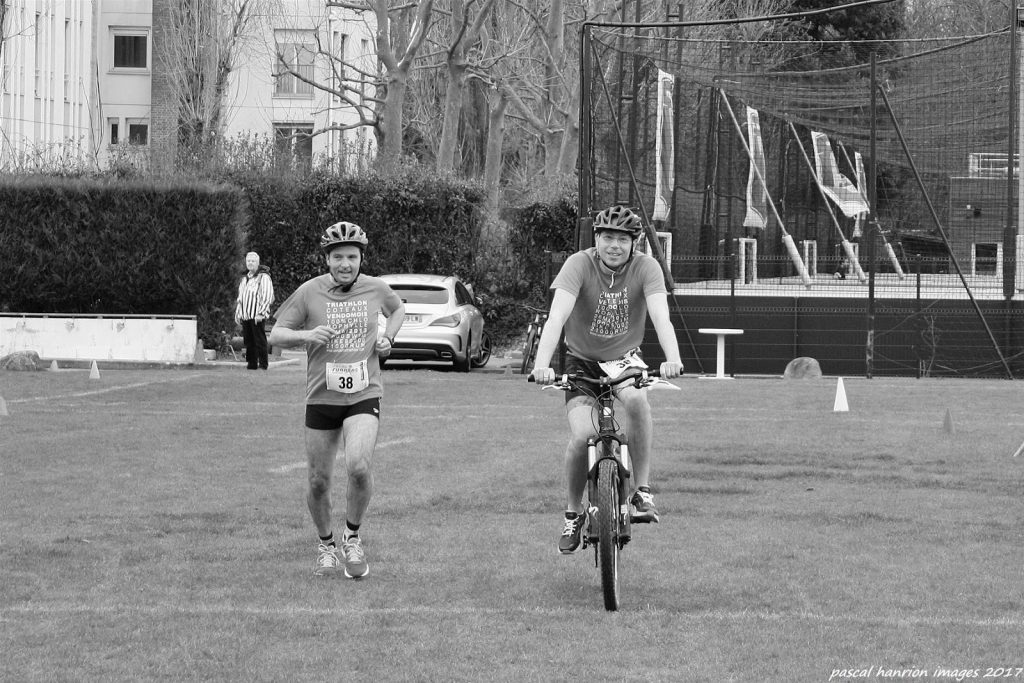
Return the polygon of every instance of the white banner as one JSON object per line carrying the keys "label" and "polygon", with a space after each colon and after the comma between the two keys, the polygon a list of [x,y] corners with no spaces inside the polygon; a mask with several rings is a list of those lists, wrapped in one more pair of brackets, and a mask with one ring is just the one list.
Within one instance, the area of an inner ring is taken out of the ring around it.
{"label": "white banner", "polygon": [[[766,178],[765,171],[765,157],[760,130],[758,110],[746,106],[747,120],[748,144],[751,155],[746,196],[747,206],[743,226],[764,229],[767,224],[767,192],[761,179]],[[761,172],[759,179],[757,170]]]}
{"label": "white banner", "polygon": [[675,148],[673,130],[673,96],[674,76],[659,69],[658,76],[658,94],[656,128],[656,163],[655,194],[653,212],[651,217],[653,221],[665,221],[669,215],[672,193],[675,181],[674,170]]}
{"label": "white banner", "polygon": [[[867,200],[869,195],[867,185],[866,177],[861,152],[855,152],[855,160],[857,179],[857,187],[861,194],[863,199]],[[868,212],[862,212],[857,215],[853,232],[853,238],[860,237],[863,235],[863,225],[869,215]]]}
{"label": "white banner", "polygon": [[815,164],[818,183],[825,194],[835,202],[845,216],[854,217],[869,210],[867,203],[861,195],[860,190],[845,176],[840,172],[829,139],[825,134],[812,131],[812,138],[815,151]]}

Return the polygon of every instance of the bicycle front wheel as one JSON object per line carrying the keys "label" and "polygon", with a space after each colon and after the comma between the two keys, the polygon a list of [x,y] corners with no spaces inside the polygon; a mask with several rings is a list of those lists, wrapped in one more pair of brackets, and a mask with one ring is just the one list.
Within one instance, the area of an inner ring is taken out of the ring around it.
{"label": "bicycle front wheel", "polygon": [[537,325],[531,325],[527,337],[522,355],[521,370],[521,374],[525,375],[529,373],[533,362],[536,356],[536,352],[539,341],[539,331]]}
{"label": "bicycle front wheel", "polygon": [[620,510],[618,465],[614,460],[604,459],[599,462],[598,467],[596,491],[597,495],[598,555],[605,609],[609,611],[617,611],[619,603],[618,571],[619,549],[619,516]]}

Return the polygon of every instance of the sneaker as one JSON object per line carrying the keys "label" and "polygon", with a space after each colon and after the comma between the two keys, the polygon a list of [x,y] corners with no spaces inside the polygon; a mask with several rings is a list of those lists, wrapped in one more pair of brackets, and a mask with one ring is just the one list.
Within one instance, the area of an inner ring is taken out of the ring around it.
{"label": "sneaker", "polygon": [[560,553],[565,554],[573,554],[578,550],[582,542],[582,533],[586,522],[587,516],[586,511],[570,519],[568,515],[571,513],[566,513],[563,530],[558,544]]}
{"label": "sneaker", "polygon": [[328,576],[336,574],[341,570],[341,562],[337,554],[338,550],[334,545],[327,545],[321,542],[318,547],[318,556],[312,573],[317,576]]}
{"label": "sneaker", "polygon": [[649,492],[638,489],[630,500],[633,510],[631,521],[635,523],[642,523],[659,522],[659,516],[654,502],[653,495]]}
{"label": "sneaker", "polygon": [[356,579],[365,577],[368,573],[368,567],[361,544],[361,540],[357,535],[342,539],[342,551],[345,557],[345,565],[344,572],[346,577]]}

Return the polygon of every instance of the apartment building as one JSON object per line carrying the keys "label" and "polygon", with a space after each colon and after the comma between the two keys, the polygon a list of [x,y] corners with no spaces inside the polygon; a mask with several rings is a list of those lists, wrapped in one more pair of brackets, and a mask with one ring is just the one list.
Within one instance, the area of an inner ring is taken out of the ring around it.
{"label": "apartment building", "polygon": [[[174,158],[181,107],[166,57],[168,47],[183,39],[175,30],[171,8],[183,0],[8,0],[0,50],[0,168],[27,168],[35,161],[73,155],[102,166],[120,150],[145,151],[154,161]],[[226,89],[219,133],[226,138],[263,138],[293,152],[301,162],[312,163],[313,158],[329,158],[348,166],[374,152],[374,137],[366,127],[313,134],[357,121],[361,99],[354,106],[282,71],[278,53],[299,72],[320,83],[336,86],[342,78],[355,79],[357,87],[369,88],[367,74],[376,71],[373,14],[338,8],[326,9],[322,0],[254,0],[255,11],[238,46]],[[330,60],[316,54],[325,50],[339,59]],[[342,59],[355,73],[343,74]],[[185,0],[210,4],[219,0]]]}
{"label": "apartment building", "polygon": [[98,94],[94,41],[94,14],[91,2],[77,0],[8,0],[0,36],[0,169],[18,160],[19,167],[28,167],[50,155],[98,152],[95,142],[100,133],[96,118]]}

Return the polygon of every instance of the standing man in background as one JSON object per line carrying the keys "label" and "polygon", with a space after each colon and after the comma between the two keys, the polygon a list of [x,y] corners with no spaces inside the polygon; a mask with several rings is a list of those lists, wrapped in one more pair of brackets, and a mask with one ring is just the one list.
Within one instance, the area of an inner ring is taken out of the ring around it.
{"label": "standing man in background", "polygon": [[235,313],[235,322],[241,325],[246,353],[247,369],[252,370],[268,370],[268,345],[264,322],[269,316],[269,309],[274,299],[274,291],[271,277],[267,268],[260,265],[260,256],[255,252],[249,252],[245,258],[247,271],[239,284]]}

